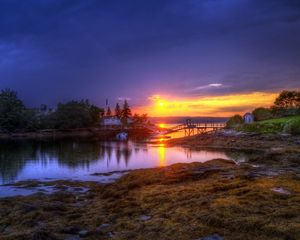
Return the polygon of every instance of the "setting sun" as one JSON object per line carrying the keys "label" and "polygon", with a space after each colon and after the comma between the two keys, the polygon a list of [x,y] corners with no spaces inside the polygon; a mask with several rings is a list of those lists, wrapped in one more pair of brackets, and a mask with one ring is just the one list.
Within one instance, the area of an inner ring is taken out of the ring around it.
{"label": "setting sun", "polygon": [[159,101],[158,104],[159,107],[164,107],[165,105],[166,104],[162,101]]}

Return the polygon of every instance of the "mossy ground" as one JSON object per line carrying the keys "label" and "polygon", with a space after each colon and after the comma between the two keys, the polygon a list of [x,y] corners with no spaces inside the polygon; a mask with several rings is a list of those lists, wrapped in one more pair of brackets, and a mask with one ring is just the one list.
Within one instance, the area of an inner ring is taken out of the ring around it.
{"label": "mossy ground", "polygon": [[[188,240],[197,239],[207,235],[216,233],[227,239],[255,239],[260,240],[271,239],[300,239],[300,178],[294,173],[277,175],[272,177],[255,174],[256,168],[249,165],[236,165],[231,162],[222,160],[214,160],[206,163],[176,164],[168,167],[133,171],[121,178],[115,183],[107,185],[101,185],[94,183],[81,183],[80,187],[90,187],[89,193],[78,195],[62,191],[51,195],[38,194],[33,196],[9,198],[0,200],[0,239],[66,239],[71,236],[78,235],[82,230],[86,230],[83,239],[116,239],[120,240],[139,239],[177,239]],[[287,190],[292,194],[287,195],[271,191],[278,186]],[[60,182],[65,186],[68,182]]]}

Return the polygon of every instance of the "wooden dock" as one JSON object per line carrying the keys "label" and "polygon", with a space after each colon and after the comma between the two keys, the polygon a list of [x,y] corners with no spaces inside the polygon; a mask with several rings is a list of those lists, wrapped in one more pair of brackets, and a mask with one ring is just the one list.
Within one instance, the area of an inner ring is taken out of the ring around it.
{"label": "wooden dock", "polygon": [[167,132],[168,133],[180,131],[185,131],[185,135],[188,136],[194,135],[196,134],[200,134],[208,132],[215,131],[219,129],[223,129],[225,127],[225,123],[193,123],[189,121],[186,122],[186,123],[178,125],[168,129]]}

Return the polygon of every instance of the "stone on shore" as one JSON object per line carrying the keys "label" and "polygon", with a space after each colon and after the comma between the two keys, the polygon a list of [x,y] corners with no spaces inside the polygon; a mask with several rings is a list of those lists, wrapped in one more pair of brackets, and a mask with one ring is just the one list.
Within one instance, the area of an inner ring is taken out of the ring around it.
{"label": "stone on shore", "polygon": [[196,240],[223,240],[223,237],[222,237],[217,234],[212,234],[214,235],[210,235]]}

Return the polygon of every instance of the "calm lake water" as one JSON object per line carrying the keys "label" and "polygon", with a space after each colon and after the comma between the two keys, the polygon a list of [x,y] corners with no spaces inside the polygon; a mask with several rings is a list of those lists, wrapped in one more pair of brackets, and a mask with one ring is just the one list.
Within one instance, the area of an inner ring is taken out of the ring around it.
{"label": "calm lake water", "polygon": [[81,140],[63,140],[59,141],[13,141],[0,143],[0,184],[12,183],[18,181],[32,179],[46,180],[61,179],[84,180],[96,180],[100,177],[90,175],[94,173],[102,173],[127,170],[131,169],[148,168],[168,165],[180,162],[204,162],[216,158],[231,159],[237,161],[245,161],[250,155],[242,152],[203,150],[196,151],[180,147],[165,147],[163,143],[157,145],[153,145],[144,143],[124,142],[101,142]]}

